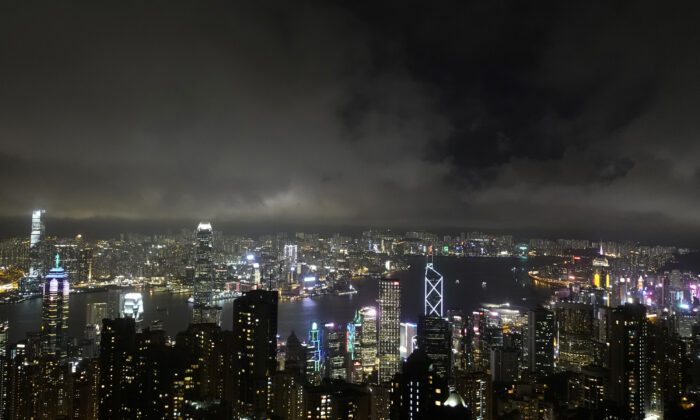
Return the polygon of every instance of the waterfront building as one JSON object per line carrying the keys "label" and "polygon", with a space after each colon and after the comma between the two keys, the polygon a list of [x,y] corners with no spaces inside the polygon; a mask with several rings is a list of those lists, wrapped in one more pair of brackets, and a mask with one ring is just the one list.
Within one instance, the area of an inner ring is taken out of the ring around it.
{"label": "waterfront building", "polygon": [[133,318],[137,324],[141,323],[143,320],[144,307],[142,293],[130,292],[132,293],[127,293],[121,296],[120,303],[120,316],[123,318]]}
{"label": "waterfront building", "polygon": [[264,413],[270,409],[271,383],[272,376],[276,369],[278,296],[278,291],[253,290],[235,300],[233,306],[233,343],[239,368],[235,370],[237,377],[238,399],[239,405],[236,409],[241,416],[257,413]]}
{"label": "waterfront building", "polygon": [[389,382],[399,370],[400,366],[400,306],[401,292],[400,283],[399,279],[383,278],[379,280],[379,296],[378,300],[379,312],[378,345],[378,355],[379,361],[378,378],[379,384]]}
{"label": "waterfront building", "polygon": [[212,317],[209,313],[213,304],[214,273],[213,256],[213,234],[212,225],[207,222],[200,222],[196,230],[195,247],[195,263],[194,296],[193,323],[204,323],[211,322]]}

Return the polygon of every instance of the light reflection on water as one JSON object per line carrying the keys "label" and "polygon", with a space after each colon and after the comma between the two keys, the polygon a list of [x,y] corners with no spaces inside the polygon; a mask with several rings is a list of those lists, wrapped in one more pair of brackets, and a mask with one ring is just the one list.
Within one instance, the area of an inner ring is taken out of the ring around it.
{"label": "light reflection on water", "polygon": [[[435,257],[435,268],[445,276],[445,310],[458,307],[470,312],[483,302],[506,303],[531,307],[543,301],[551,292],[545,288],[525,287],[525,273],[534,261],[511,258],[470,258],[460,259]],[[300,339],[304,339],[312,321],[345,323],[351,320],[356,309],[369,305],[376,305],[377,291],[376,281],[371,279],[360,279],[352,283],[358,291],[357,295],[327,296],[297,301],[283,301],[279,303],[278,320],[278,332],[281,337],[286,337],[294,330]],[[148,326],[153,320],[161,320],[167,333],[172,336],[186,328],[191,318],[191,305],[186,302],[187,295],[155,294],[144,293],[144,326]],[[22,339],[28,331],[38,331],[40,326],[41,298],[12,305],[0,305],[0,320],[10,320],[9,340],[13,342]],[[407,272],[401,273],[402,289],[402,320],[416,321],[418,315],[423,309],[423,268],[424,258],[417,257],[410,260],[412,266]],[[82,338],[86,315],[86,304],[94,302],[107,302],[106,292],[71,295],[69,327],[69,335]],[[222,328],[231,329],[232,322],[233,300],[222,302]],[[155,310],[158,308],[167,308],[167,312]],[[481,287],[482,282],[487,282],[486,288]],[[515,274],[511,270],[512,266],[516,268]],[[536,259],[539,265],[543,259]]]}

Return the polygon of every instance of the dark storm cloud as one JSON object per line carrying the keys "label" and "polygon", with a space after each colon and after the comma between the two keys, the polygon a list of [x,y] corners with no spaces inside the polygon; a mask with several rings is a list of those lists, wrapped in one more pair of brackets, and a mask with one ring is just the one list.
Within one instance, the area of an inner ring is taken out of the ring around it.
{"label": "dark storm cloud", "polygon": [[646,2],[467,2],[211,2],[180,1],[174,2],[41,2],[3,3],[0,7],[0,115],[2,217],[17,216],[40,204],[56,216],[69,218],[184,219],[210,218],[221,221],[328,223],[552,229],[644,228],[650,219],[674,229],[699,229],[697,108],[699,104],[697,5],[689,8]]}

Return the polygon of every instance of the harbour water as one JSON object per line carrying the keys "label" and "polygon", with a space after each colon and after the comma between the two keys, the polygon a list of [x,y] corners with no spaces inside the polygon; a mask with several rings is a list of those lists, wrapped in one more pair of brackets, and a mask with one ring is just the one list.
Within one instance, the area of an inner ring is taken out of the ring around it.
{"label": "harbour water", "polygon": [[[551,262],[552,258],[540,257],[532,259],[510,258],[467,258],[435,257],[434,267],[444,275],[444,310],[456,308],[471,311],[483,303],[509,303],[516,306],[532,307],[542,302],[551,294],[551,290],[534,287],[527,277],[527,270]],[[353,286],[358,290],[357,294],[338,296],[332,295],[296,301],[284,301],[279,303],[278,330],[281,337],[286,337],[293,329],[300,337],[304,337],[312,321],[345,323],[351,320],[355,310],[363,306],[376,305],[377,291],[376,279],[364,278],[353,281]],[[164,330],[172,336],[186,328],[191,318],[191,305],[186,302],[186,295],[178,294],[154,293],[144,295],[144,326],[148,326],[154,320],[161,320]],[[0,321],[9,320],[9,338],[11,342],[21,340],[27,332],[39,331],[41,322],[41,299],[32,299],[21,303],[0,305]],[[410,258],[411,269],[396,274],[402,281],[402,320],[415,322],[423,309],[423,278],[425,257]],[[70,301],[69,336],[82,338],[86,319],[86,304],[94,302],[107,302],[106,292],[71,294]],[[233,300],[222,302],[222,329],[231,329],[232,322]]]}

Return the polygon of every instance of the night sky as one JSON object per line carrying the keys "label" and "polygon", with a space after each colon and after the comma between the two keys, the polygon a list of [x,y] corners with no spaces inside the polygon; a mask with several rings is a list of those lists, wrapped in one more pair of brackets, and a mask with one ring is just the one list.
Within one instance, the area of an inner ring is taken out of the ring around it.
{"label": "night sky", "polygon": [[204,218],[225,225],[457,228],[625,237],[688,241],[700,234],[700,3],[636,1],[287,1],[40,2],[0,1],[0,218],[5,232],[28,232],[31,208],[46,207],[56,229],[81,229],[91,223],[126,228],[182,225]]}

